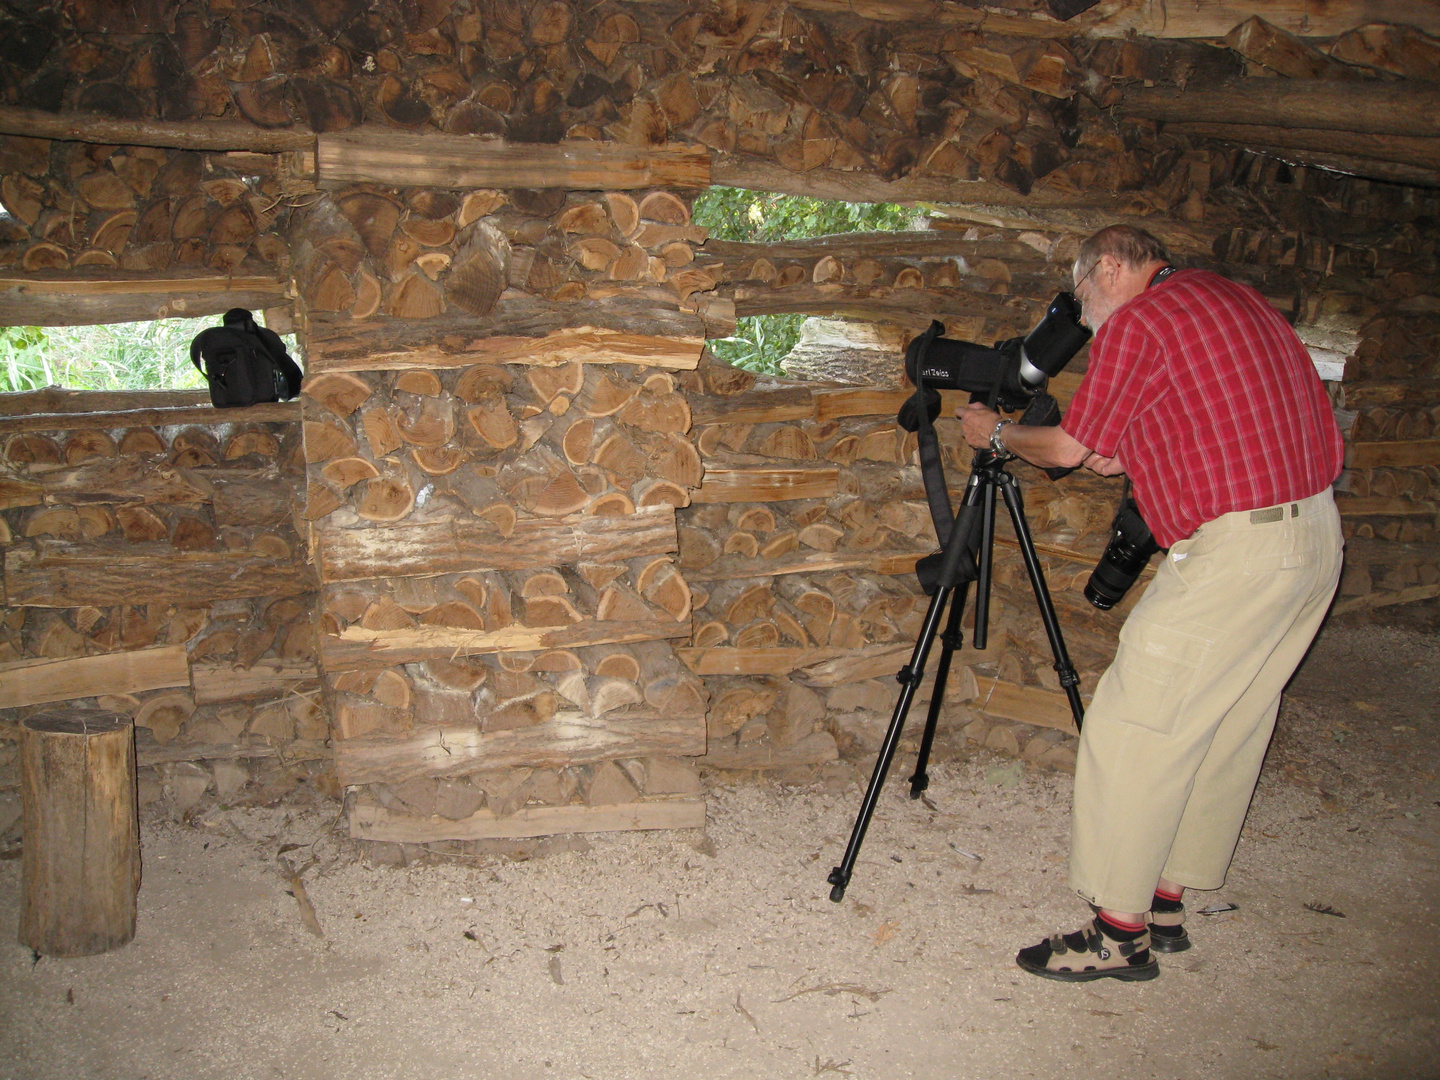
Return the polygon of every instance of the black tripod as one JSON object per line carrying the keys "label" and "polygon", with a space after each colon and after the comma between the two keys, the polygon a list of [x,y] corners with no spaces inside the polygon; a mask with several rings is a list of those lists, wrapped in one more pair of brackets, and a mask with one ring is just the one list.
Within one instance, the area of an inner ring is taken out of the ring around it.
{"label": "black tripod", "polygon": [[1066,693],[1078,730],[1083,718],[1078,676],[1067,652],[1024,511],[1021,494],[1002,457],[987,449],[975,452],[969,483],[940,560],[936,586],[910,661],[896,676],[902,688],[841,864],[830,872],[831,901],[842,900],[881,791],[894,757],[912,700],[923,678],[926,662],[947,603],[951,602],[926,723],[910,785],[910,797],[917,800],[930,782],[926,772],[953,654],[962,644],[961,622],[968,583],[977,581],[974,640],[977,650],[986,648],[994,535],[996,488],[1003,494],[1055,660],[1054,668]]}

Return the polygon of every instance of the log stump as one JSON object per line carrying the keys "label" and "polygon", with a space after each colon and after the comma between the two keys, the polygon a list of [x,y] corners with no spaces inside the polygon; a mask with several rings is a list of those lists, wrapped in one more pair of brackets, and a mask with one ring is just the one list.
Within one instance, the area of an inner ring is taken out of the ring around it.
{"label": "log stump", "polygon": [[23,826],[22,889],[19,941],[41,955],[71,957],[101,953],[125,944],[134,937],[140,860],[133,725],[128,715],[50,709],[22,721],[20,747]]}

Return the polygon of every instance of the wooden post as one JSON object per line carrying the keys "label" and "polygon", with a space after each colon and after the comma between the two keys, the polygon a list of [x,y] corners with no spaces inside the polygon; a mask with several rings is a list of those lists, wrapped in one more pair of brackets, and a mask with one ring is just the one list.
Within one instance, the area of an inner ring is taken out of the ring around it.
{"label": "wooden post", "polygon": [[140,859],[132,719],[120,714],[53,710],[31,716],[22,722],[20,751],[23,823],[22,890],[19,942],[38,953],[58,958],[101,953],[128,943],[134,935]]}

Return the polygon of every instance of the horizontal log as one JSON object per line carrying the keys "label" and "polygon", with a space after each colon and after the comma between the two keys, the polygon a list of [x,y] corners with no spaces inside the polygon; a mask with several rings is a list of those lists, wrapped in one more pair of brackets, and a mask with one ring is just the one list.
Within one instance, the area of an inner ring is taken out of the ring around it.
{"label": "horizontal log", "polygon": [[481,363],[558,365],[577,360],[589,363],[630,363],[684,370],[696,368],[706,332],[701,316],[643,301],[626,300],[596,301],[573,305],[507,293],[485,319],[442,317],[425,320],[375,319],[356,321],[343,316],[311,314],[305,352],[307,372],[456,368]]}
{"label": "horizontal log", "polygon": [[[1130,224],[1150,232],[1162,241],[1171,254],[1206,260],[1213,259],[1215,241],[1223,232],[1219,225],[1199,225],[1161,216],[1137,216],[1134,202],[1110,212],[1079,207],[1067,201],[1064,206],[1048,207],[1021,202],[1011,206],[1002,203],[937,206],[933,209],[932,228],[938,228],[943,220],[958,229],[966,229],[971,225],[982,225],[996,228],[1058,232],[1085,238],[1109,224]],[[1207,220],[1216,217],[1207,206]]]}
{"label": "horizontal log", "polygon": [[803,765],[819,764],[839,759],[839,752],[834,736],[826,731],[812,733],[790,746],[781,746],[768,741],[733,744],[728,742],[710,745],[705,755],[695,759],[695,764],[707,768],[734,770],[755,769],[772,769]]}
{"label": "horizontal log", "polygon": [[1357,469],[1378,468],[1405,468],[1430,465],[1440,465],[1440,439],[1355,443],[1346,448],[1345,463],[1347,468]]}
{"label": "horizontal log", "polygon": [[707,262],[714,258],[728,265],[752,262],[758,258],[796,260],[808,260],[831,256],[845,260],[861,258],[901,258],[909,260],[947,260],[958,257],[973,259],[993,258],[1009,263],[1033,263],[1042,268],[1049,261],[1034,247],[1017,241],[971,240],[958,233],[923,230],[836,234],[801,240],[753,243],[709,239],[696,250],[696,257]]}
{"label": "horizontal log", "polygon": [[288,305],[284,283],[270,275],[79,276],[20,276],[0,273],[0,325],[74,326],[145,321],[173,317],[198,317],[219,314],[236,306],[256,310]]}
{"label": "horizontal log", "polygon": [[1390,135],[1432,137],[1440,134],[1440,86],[1407,80],[1397,83],[1255,78],[1225,87],[1133,87],[1114,108],[1119,115],[1166,121],[1242,124]]}
{"label": "horizontal log", "polygon": [[[914,390],[908,389],[893,391],[874,389],[818,390],[815,393],[815,420],[819,422],[850,417],[879,415],[896,416],[901,408],[913,395]],[[941,391],[941,416],[953,416],[956,409],[965,407],[969,400],[969,394],[961,391]]]}
{"label": "horizontal log", "polygon": [[1227,140],[1241,145],[1306,150],[1413,165],[1432,172],[1440,169],[1440,142],[1433,138],[1346,131],[1303,129],[1238,123],[1177,121],[1166,124],[1167,133]]}
{"label": "horizontal log", "polygon": [[[734,291],[736,317],[792,313],[864,320],[881,320],[897,322],[917,332],[927,327],[932,319],[949,317],[962,318],[1018,319],[1027,323],[1036,322],[1043,313],[1045,300],[1014,299],[965,289],[903,288],[880,286],[798,284],[784,288],[737,286]],[[896,357],[897,369],[902,358]]]}
{"label": "horizontal log", "polygon": [[1331,608],[1331,615],[1336,616],[1358,610],[1368,610],[1384,607],[1422,601],[1440,596],[1440,584],[1428,584],[1410,587],[1392,592],[1375,592],[1338,602]]}
{"label": "horizontal log", "polygon": [[387,526],[358,529],[315,529],[313,544],[322,582],[334,582],[372,578],[422,576],[455,572],[539,569],[586,562],[615,562],[624,559],[669,553],[678,549],[674,507],[663,505],[616,517],[576,515],[562,518],[520,518],[508,537],[501,537],[480,520],[405,522]]}
{"label": "horizontal log", "polygon": [[843,571],[858,571],[889,576],[913,573],[917,559],[931,553],[931,549],[924,550],[857,552],[818,552],[774,558],[732,559],[724,557],[718,562],[699,570],[686,570],[685,577],[688,582],[734,580],[792,574]]}
{"label": "horizontal log", "polygon": [[223,662],[201,662],[193,665],[190,677],[196,703],[201,704],[261,697],[276,697],[289,693],[304,683],[318,681],[319,672],[314,661],[291,660],[276,658],[262,658],[246,669]]}
{"label": "horizontal log", "polygon": [[829,498],[837,493],[839,481],[839,469],[831,468],[785,468],[707,469],[700,488],[692,494],[692,504],[744,502],[769,502],[800,499]]}
{"label": "horizontal log", "polygon": [[207,390],[100,391],[67,389],[57,386],[50,386],[39,390],[0,394],[0,417],[21,417],[33,414],[68,413],[82,414],[116,412],[153,409],[192,408],[209,405],[210,398]]}
{"label": "horizontal log", "polygon": [[277,759],[285,763],[328,760],[333,756],[326,741],[312,740],[295,740],[284,744],[227,742],[223,743],[179,743],[172,741],[164,745],[157,744],[145,729],[136,729],[136,763],[140,767],[188,761],[246,760],[253,759]]}
{"label": "horizontal log", "polygon": [[[963,181],[948,177],[906,177],[888,182],[869,172],[820,169],[793,171],[773,162],[739,155],[717,154],[710,165],[713,185],[841,201],[919,205],[943,204],[1033,207],[1038,211],[1092,206],[1100,223],[1095,229],[1114,220],[1116,214],[1133,213],[1133,201],[1098,190],[1084,193],[1056,192],[1040,186],[1026,195],[989,181]],[[848,12],[850,0],[842,0]]]}
{"label": "horizontal log", "polygon": [[[937,5],[929,0],[791,0],[795,8],[892,23],[906,23],[920,33],[936,34],[941,29],[979,28],[989,33],[1014,37],[1063,39],[1078,36],[1222,40],[1233,28],[1255,14],[1256,4],[1222,0],[1176,5],[1127,1],[1099,4],[1067,21],[1053,18],[1040,9],[1007,16],[996,6]],[[1409,0],[1283,0],[1264,4],[1263,13],[1269,22],[1300,37],[1332,38],[1366,22],[1407,23],[1432,34],[1440,34],[1440,11]]]}
{"label": "horizontal log", "polygon": [[190,676],[185,647],[179,645],[54,660],[44,659],[26,660],[0,665],[0,709],[112,694],[128,694],[149,690],[189,685]]}
{"label": "horizontal log", "polygon": [[630,190],[655,187],[703,189],[711,183],[710,157],[705,147],[683,146],[640,147],[586,140],[550,144],[508,143],[493,138],[432,132],[408,133],[368,126],[321,134],[316,141],[317,181],[322,184],[355,182],[457,189],[493,188],[508,189],[563,188],[573,190]]}
{"label": "horizontal log", "polygon": [[150,426],[226,425],[281,422],[298,423],[301,419],[300,401],[278,402],[242,408],[218,409],[208,404],[179,407],[144,408],[89,413],[71,412],[36,413],[28,415],[0,415],[0,433],[47,431],[110,430]]}
{"label": "horizontal log", "polygon": [[296,596],[317,588],[307,564],[261,558],[242,551],[182,551],[162,542],[129,544],[105,540],[75,543],[41,540],[35,548],[12,548],[5,553],[5,605],[58,608],[153,603],[185,605],[240,598]]}
{"label": "horizontal log", "polygon": [[836,648],[776,647],[748,648],[717,646],[704,648],[688,647],[676,648],[675,654],[694,674],[702,676],[752,675],[783,675],[807,666],[835,658],[848,651]]}
{"label": "horizontal log", "polygon": [[711,395],[698,396],[691,401],[692,424],[696,426],[718,423],[773,423],[814,419],[816,411],[815,393],[811,388],[803,386],[789,386],[776,389],[753,390],[731,396]]}
{"label": "horizontal log", "polygon": [[[988,715],[1061,731],[1071,735],[1079,735],[1066,694],[1028,686],[1018,686],[998,679],[982,677],[977,679],[979,694],[971,703],[974,708]],[[1082,695],[1082,701],[1088,702],[1088,695]]]}
{"label": "horizontal log", "polygon": [[501,817],[486,807],[465,818],[453,821],[437,816],[409,815],[365,802],[357,802],[349,812],[350,836],[355,839],[401,843],[432,843],[445,840],[512,839],[571,833],[704,828],[706,820],[706,800],[692,799],[664,799],[609,805],[528,806]]}
{"label": "horizontal log", "polygon": [[474,726],[424,729],[405,739],[362,738],[336,741],[335,748],[337,778],[342,786],[381,782],[394,784],[417,778],[455,776],[482,770],[509,768],[560,768],[606,760],[655,756],[697,756],[705,751],[704,717],[668,717],[653,713],[590,718],[577,711],[563,711],[543,723],[512,730],[483,733]]}
{"label": "horizontal log", "polygon": [[85,113],[54,114],[34,109],[0,107],[0,134],[110,145],[159,147],[192,150],[232,151],[244,150],[268,153],[313,149],[315,135],[305,131],[265,129],[244,122],[209,119],[198,121],[124,120],[101,114]]}
{"label": "horizontal log", "polygon": [[1440,33],[1440,9],[1406,0],[1282,0],[1259,5],[1231,0],[1208,0],[1204,3],[1177,5],[1131,2],[1101,5],[1063,24],[1070,34],[1084,33],[1093,36],[1186,39],[1223,39],[1233,28],[1259,12],[1274,26],[1302,38],[1333,38],[1367,22],[1409,24],[1432,34]]}
{"label": "horizontal log", "polygon": [[689,636],[690,628],[666,617],[649,620],[588,620],[563,626],[533,627],[514,625],[491,632],[427,626],[401,630],[373,631],[357,626],[348,627],[340,636],[324,635],[320,636],[320,663],[325,672],[356,670],[436,659],[449,659],[490,653],[519,652],[660,640]]}
{"label": "horizontal log", "polygon": [[[1434,517],[1440,513],[1440,503],[1428,500],[1412,500],[1404,497],[1354,496],[1341,494],[1336,496],[1336,503],[1342,518],[1369,516],[1403,516]],[[693,580],[695,575],[686,575]]]}

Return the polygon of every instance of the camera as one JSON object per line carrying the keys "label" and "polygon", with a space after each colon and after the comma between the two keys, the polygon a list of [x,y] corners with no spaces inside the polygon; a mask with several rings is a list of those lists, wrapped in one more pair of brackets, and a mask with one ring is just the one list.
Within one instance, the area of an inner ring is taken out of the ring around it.
{"label": "camera", "polygon": [[917,387],[922,377],[928,390],[967,390],[1000,411],[1013,411],[1027,406],[1051,377],[1059,372],[1089,339],[1092,333],[1080,323],[1081,306],[1072,294],[1062,291],[1053,298],[1042,321],[1026,335],[999,342],[992,347],[938,336],[944,328],[937,320],[926,333],[911,340],[906,353],[906,375]]}
{"label": "camera", "polygon": [[1111,610],[1133,585],[1153,554],[1160,549],[1127,488],[1119,509],[1112,523],[1110,540],[1083,590],[1084,597],[1099,610]]}

